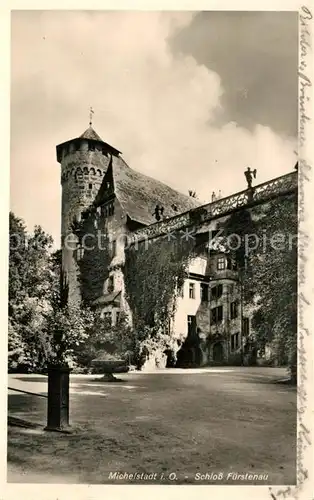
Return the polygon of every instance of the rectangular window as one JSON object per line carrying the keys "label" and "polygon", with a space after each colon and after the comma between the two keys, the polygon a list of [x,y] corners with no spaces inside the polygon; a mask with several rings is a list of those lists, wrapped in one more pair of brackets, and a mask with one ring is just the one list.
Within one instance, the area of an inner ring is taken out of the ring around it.
{"label": "rectangular window", "polygon": [[184,284],[182,287],[178,289],[178,296],[182,298],[184,297]]}
{"label": "rectangular window", "polygon": [[220,322],[223,320],[223,306],[220,306],[216,309],[218,310],[217,315],[217,321]]}
{"label": "rectangular window", "polygon": [[108,285],[107,287],[108,293],[112,293],[114,290],[114,276],[109,276],[108,281]]}
{"label": "rectangular window", "polygon": [[84,254],[84,247],[80,245],[80,247],[79,245],[76,252],[77,260],[79,261],[83,258]]}
{"label": "rectangular window", "polygon": [[216,300],[220,298],[221,298],[223,291],[223,285],[219,284],[221,285],[214,286],[211,290],[211,295],[212,299]]}
{"label": "rectangular window", "polygon": [[195,285],[194,283],[190,283],[189,286],[189,298],[191,299],[195,299]]}
{"label": "rectangular window", "polygon": [[234,333],[236,334],[231,335],[231,350],[237,350],[239,346],[239,333]]}
{"label": "rectangular window", "polygon": [[111,311],[108,311],[104,312],[103,316],[105,321],[111,324],[112,324],[112,313]]}
{"label": "rectangular window", "polygon": [[218,257],[217,262],[217,270],[224,270],[225,268],[226,261],[225,257]]}
{"label": "rectangular window", "polygon": [[118,324],[120,319],[120,311],[116,311],[116,324]]}
{"label": "rectangular window", "polygon": [[114,214],[114,207],[113,203],[110,203],[108,206],[108,216],[110,216]]}
{"label": "rectangular window", "polygon": [[208,299],[209,285],[205,283],[201,283],[200,287],[201,291],[201,302],[208,302]]}
{"label": "rectangular window", "polygon": [[216,324],[217,322],[217,308],[215,308],[211,310],[211,324]]}
{"label": "rectangular window", "polygon": [[222,322],[223,318],[223,306],[219,306],[217,307],[212,309],[211,312],[211,324],[216,324]]}
{"label": "rectangular window", "polygon": [[89,189],[91,190],[93,187],[92,183],[89,183]]}
{"label": "rectangular window", "polygon": [[231,319],[236,319],[238,316],[238,306],[237,302],[232,302],[230,305],[230,315]]}

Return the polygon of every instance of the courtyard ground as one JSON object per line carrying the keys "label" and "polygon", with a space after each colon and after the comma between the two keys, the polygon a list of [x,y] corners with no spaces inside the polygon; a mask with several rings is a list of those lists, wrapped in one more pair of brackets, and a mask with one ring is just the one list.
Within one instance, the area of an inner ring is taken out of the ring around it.
{"label": "courtyard ground", "polygon": [[[27,482],[104,484],[108,483],[185,484],[295,484],[296,472],[296,389],[278,381],[287,375],[284,369],[233,367],[229,368],[198,370],[175,370],[154,374],[135,373],[123,374],[121,383],[94,382],[95,376],[71,375],[70,422],[77,431],[70,435],[42,431],[46,421],[47,399],[9,390],[8,401],[9,415],[40,424],[34,430],[8,426],[8,482]],[[47,393],[47,377],[38,375],[9,375],[8,387],[43,394]],[[142,477],[137,480],[110,478],[115,472],[157,474],[153,479]],[[250,473],[267,475],[267,479],[245,480],[238,476],[227,477],[230,472],[241,474]]]}

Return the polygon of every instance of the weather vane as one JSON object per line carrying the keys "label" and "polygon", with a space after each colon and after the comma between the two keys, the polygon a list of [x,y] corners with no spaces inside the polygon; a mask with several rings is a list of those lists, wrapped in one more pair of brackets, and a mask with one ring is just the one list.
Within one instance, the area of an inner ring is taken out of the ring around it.
{"label": "weather vane", "polygon": [[90,112],[89,116],[90,120],[89,125],[92,126],[92,119],[94,112],[93,107],[92,109],[92,105],[90,108]]}

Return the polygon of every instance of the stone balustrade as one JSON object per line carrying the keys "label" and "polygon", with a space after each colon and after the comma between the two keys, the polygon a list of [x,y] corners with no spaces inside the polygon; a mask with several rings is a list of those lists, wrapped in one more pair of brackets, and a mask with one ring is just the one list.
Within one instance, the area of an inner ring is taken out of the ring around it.
{"label": "stone balustrade", "polygon": [[271,180],[251,188],[242,191],[189,211],[140,229],[129,235],[129,241],[131,244],[146,239],[154,238],[192,225],[201,223],[217,217],[226,215],[242,207],[261,203],[278,196],[291,193],[297,190],[298,180],[296,171]]}

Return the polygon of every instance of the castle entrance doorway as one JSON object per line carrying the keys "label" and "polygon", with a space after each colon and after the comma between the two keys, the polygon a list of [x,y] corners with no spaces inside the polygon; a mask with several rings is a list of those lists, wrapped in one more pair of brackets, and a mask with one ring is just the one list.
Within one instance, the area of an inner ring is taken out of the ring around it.
{"label": "castle entrance doorway", "polygon": [[218,342],[214,344],[213,349],[213,361],[216,362],[222,362],[224,358],[222,342]]}
{"label": "castle entrance doorway", "polygon": [[201,365],[202,357],[202,352],[200,348],[200,340],[197,332],[196,317],[194,316],[188,316],[188,335],[181,348],[178,352],[177,357],[176,367],[197,367]]}

